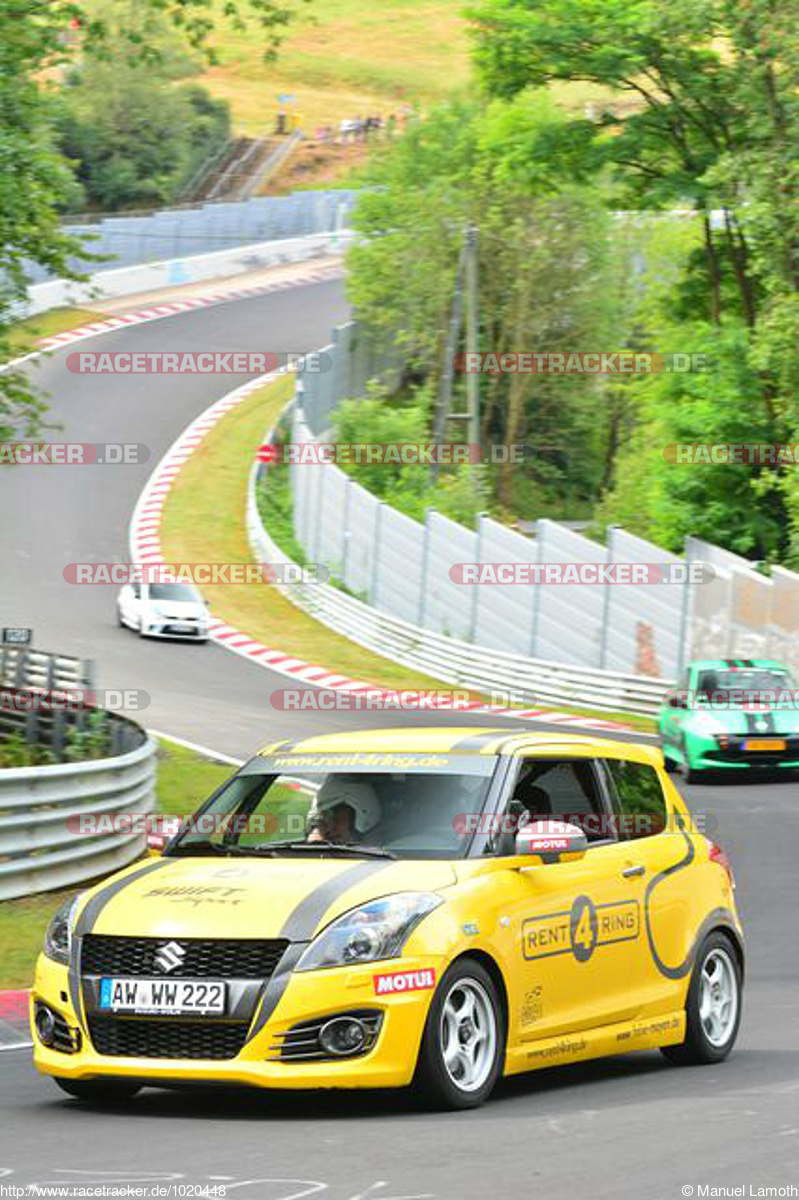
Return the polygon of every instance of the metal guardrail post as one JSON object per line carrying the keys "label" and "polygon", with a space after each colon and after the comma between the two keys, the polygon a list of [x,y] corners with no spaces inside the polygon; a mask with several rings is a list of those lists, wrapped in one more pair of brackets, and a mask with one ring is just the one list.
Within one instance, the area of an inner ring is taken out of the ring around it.
{"label": "metal guardrail post", "polygon": [[369,594],[369,603],[377,608],[378,602],[379,581],[380,533],[382,521],[382,516],[385,505],[385,501],[378,501],[375,513],[374,531],[372,542],[373,552],[371,578]]}

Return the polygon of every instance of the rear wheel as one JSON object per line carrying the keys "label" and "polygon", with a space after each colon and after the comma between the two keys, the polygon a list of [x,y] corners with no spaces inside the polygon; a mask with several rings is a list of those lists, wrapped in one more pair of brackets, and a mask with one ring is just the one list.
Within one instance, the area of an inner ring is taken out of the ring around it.
{"label": "rear wheel", "polygon": [[91,1103],[114,1103],[132,1098],[140,1089],[140,1085],[122,1080],[80,1080],[57,1077],[53,1077],[56,1084],[71,1097]]}
{"label": "rear wheel", "polygon": [[742,986],[741,971],[737,956],[728,937],[720,932],[714,932],[705,939],[698,953],[686,1002],[686,1035],[682,1045],[662,1047],[662,1053],[671,1061],[681,1065],[719,1063],[728,1056],[736,1040],[741,1014]]}
{"label": "rear wheel", "polygon": [[415,1092],[429,1105],[454,1109],[464,1109],[480,1106],[490,1094],[501,1071],[505,1044],[504,1016],[494,982],[481,964],[469,957],[457,961],[444,975],[431,1004],[421,1045],[414,1083]]}

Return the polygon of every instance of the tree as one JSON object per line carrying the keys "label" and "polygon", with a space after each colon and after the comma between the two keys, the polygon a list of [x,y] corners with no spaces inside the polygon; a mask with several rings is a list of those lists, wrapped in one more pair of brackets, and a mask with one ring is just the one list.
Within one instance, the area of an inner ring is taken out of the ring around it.
{"label": "tree", "polygon": [[[512,102],[453,102],[433,112],[381,155],[365,176],[373,186],[359,201],[354,223],[365,236],[350,252],[350,292],[357,315],[367,324],[390,334],[402,348],[410,368],[435,391],[441,369],[457,264],[467,225],[479,228],[479,282],[483,350],[592,350],[607,344],[608,311],[599,301],[605,280],[608,223],[597,191],[572,182],[558,167],[558,140],[563,118],[545,96],[525,94]],[[516,511],[571,502],[584,504],[596,496],[603,469],[603,442],[607,429],[601,403],[602,383],[585,377],[517,374],[481,377],[483,441],[508,446],[527,442],[531,451],[523,470],[502,467],[495,482],[500,505]]]}
{"label": "tree", "polygon": [[[52,106],[44,83],[79,50],[88,57],[108,54],[108,27],[102,17],[93,16],[93,6],[80,0],[0,0],[0,281],[0,362],[6,362],[13,352],[8,332],[27,290],[26,263],[36,263],[59,275],[72,275],[67,258],[80,252],[80,243],[60,234],[58,211],[73,184],[68,168],[54,149],[51,125]],[[207,48],[214,24],[208,0],[139,0],[130,8],[139,15],[134,24],[123,29],[121,36],[144,60],[158,55],[149,38],[164,17],[170,20],[193,48]],[[33,396],[21,372],[0,372],[0,437],[34,436],[41,425],[44,409],[41,400]],[[261,28],[266,56],[275,55],[283,32],[301,0],[227,0],[224,9],[227,19],[240,26],[249,19]]]}
{"label": "tree", "polygon": [[[505,98],[554,81],[589,82],[605,88],[609,99],[598,121],[573,119],[563,132],[562,144],[572,146],[572,173],[583,178],[586,170],[609,171],[614,184],[608,203],[635,210],[692,205],[701,221],[702,247],[688,257],[683,278],[672,291],[667,335],[694,350],[693,338],[708,341],[704,320],[716,328],[717,377],[653,381],[640,396],[639,425],[623,458],[629,463],[658,425],[657,403],[696,431],[698,394],[703,393],[717,440],[734,441],[743,414],[770,438],[795,440],[799,424],[799,194],[799,0],[677,0],[667,5],[648,0],[631,5],[625,0],[485,0],[472,11],[477,67],[488,93]],[[763,555],[787,553],[791,562],[799,562],[799,490],[794,469],[747,474],[747,467],[725,477],[715,498],[709,476],[701,488],[673,483],[682,500],[668,511],[679,518],[667,537],[702,527],[708,537]],[[647,493],[661,511],[638,509],[638,526],[660,529],[670,487],[656,470],[656,483]],[[642,487],[619,472],[609,505],[617,514]],[[791,544],[774,526],[791,514]]]}

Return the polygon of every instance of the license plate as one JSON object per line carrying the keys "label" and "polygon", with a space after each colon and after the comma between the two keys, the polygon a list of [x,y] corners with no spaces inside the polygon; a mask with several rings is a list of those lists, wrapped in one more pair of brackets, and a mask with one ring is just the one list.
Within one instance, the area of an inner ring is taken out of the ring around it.
{"label": "license plate", "polygon": [[226,985],[223,981],[205,980],[201,981],[183,980],[139,979],[103,977],[100,982],[100,1009],[108,1011],[142,1014],[173,1015],[197,1014],[224,1015],[226,1006]]}
{"label": "license plate", "polygon": [[744,749],[747,751],[782,751],[786,749],[787,745],[785,740],[779,739],[766,740],[760,739],[747,739],[744,743]]}
{"label": "license plate", "polygon": [[171,623],[169,627],[173,632],[180,633],[186,633],[193,632],[194,628],[192,625],[183,623]]}

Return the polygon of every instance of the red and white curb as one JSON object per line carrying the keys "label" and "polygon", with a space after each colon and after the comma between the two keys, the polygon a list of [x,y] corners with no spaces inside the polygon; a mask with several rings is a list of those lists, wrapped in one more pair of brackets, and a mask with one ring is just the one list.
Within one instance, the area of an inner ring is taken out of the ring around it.
{"label": "red and white curb", "polygon": [[302,273],[285,280],[220,291],[212,291],[206,294],[157,304],[126,314],[114,316],[41,339],[36,350],[3,364],[0,369],[4,370],[16,368],[35,359],[48,352],[117,330],[149,323],[182,314],[189,311],[255,297],[300,286],[327,281],[343,277],[345,271],[337,266]]}
{"label": "red and white curb", "polygon": [[30,994],[28,990],[13,990],[11,991],[0,991],[0,1051],[28,1048],[32,1045],[29,1024],[29,998]]}
{"label": "red and white curb", "polygon": [[[277,372],[260,377],[243,385],[219,399],[188,426],[157,465],[138,501],[131,522],[129,538],[132,562],[144,564],[160,564],[165,562],[160,545],[160,525],[164,507],[172,485],[186,462],[214,426],[254,392],[287,371],[283,368]],[[394,693],[377,685],[347,677],[265,645],[244,632],[212,616],[210,630],[211,639],[229,650],[258,664],[295,680],[321,688],[352,692],[380,692],[390,697]],[[526,720],[543,720],[552,723],[610,730],[627,731],[630,727],[612,721],[535,708],[527,709],[488,706],[476,699],[473,703],[453,705],[452,711],[510,716]],[[436,711],[446,711],[445,705]]]}

